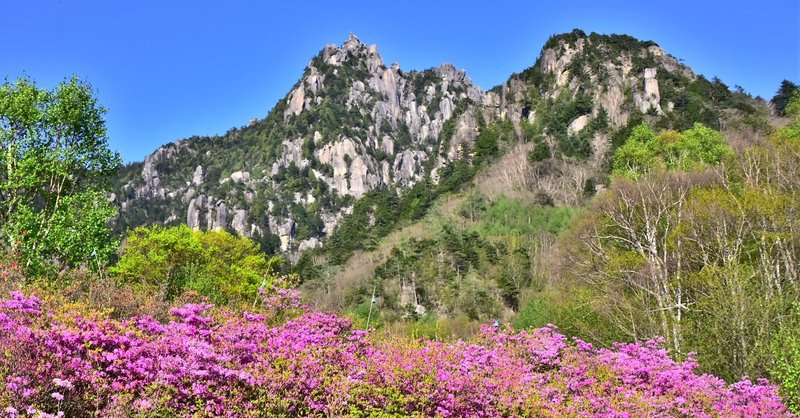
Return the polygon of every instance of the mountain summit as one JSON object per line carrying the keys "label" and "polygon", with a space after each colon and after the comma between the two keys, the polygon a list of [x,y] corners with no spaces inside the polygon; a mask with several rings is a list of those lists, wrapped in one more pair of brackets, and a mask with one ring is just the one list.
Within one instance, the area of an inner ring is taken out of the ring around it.
{"label": "mountain summit", "polygon": [[515,165],[495,168],[521,187],[541,194],[549,204],[574,204],[583,197],[589,184],[601,184],[607,173],[609,152],[623,142],[632,127],[644,121],[662,128],[683,129],[697,119],[719,130],[754,111],[755,101],[745,94],[731,92],[720,80],[707,81],[652,42],[643,42],[624,35],[588,35],[578,30],[550,38],[533,66],[510,77],[507,82],[488,91],[474,85],[466,73],[449,64],[421,71],[403,71],[398,64],[386,65],[375,45],[365,45],[353,34],[341,46],[326,45],[308,64],[301,78],[264,118],[216,137],[194,137],[164,145],[140,163],[128,165],[117,180],[115,197],[121,208],[118,229],[150,223],[175,224],[184,222],[193,228],[225,229],[255,238],[269,251],[297,252],[318,246],[353,209],[354,203],[371,191],[390,189],[401,195],[423,180],[435,185],[453,173],[456,164],[479,165],[511,149],[518,156]]}

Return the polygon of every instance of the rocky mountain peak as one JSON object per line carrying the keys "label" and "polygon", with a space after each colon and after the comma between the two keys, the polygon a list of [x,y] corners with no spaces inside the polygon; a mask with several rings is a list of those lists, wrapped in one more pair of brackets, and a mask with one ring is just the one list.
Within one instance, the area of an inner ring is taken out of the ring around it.
{"label": "rocky mountain peak", "polygon": [[[247,236],[278,236],[274,241],[283,251],[314,248],[351,209],[353,201],[378,188],[395,188],[400,193],[418,183],[429,173],[446,165],[452,158],[464,156],[479,129],[476,111],[465,111],[467,103],[482,103],[484,94],[463,71],[450,64],[422,71],[403,71],[397,62],[387,66],[375,45],[367,45],[352,34],[342,45],[327,45],[310,61],[302,76],[285,97],[265,119],[210,141],[189,141],[168,155],[165,148],[148,157],[140,175],[132,175],[121,189],[134,191],[121,194],[126,214],[135,218],[144,215],[143,206],[149,211],[148,219],[155,217],[177,223],[184,219],[193,228],[230,229]],[[450,139],[443,146],[440,136],[445,125],[452,118],[458,119]]]}
{"label": "rocky mountain peak", "polygon": [[213,138],[194,138],[159,148],[142,163],[129,166],[123,172],[116,191],[122,210],[122,227],[151,223],[176,223],[185,220],[192,228],[222,228],[264,240],[284,252],[316,247],[354,207],[354,202],[376,189],[390,189],[400,195],[423,180],[436,183],[452,162],[472,164],[480,133],[490,124],[495,131],[488,140],[503,126],[505,137],[528,142],[520,149],[538,147],[546,161],[533,161],[528,175],[520,175],[528,165],[525,155],[502,176],[559,204],[575,204],[583,197],[589,181],[601,177],[615,138],[624,138],[627,128],[644,120],[671,128],[686,128],[680,124],[706,117],[710,127],[719,120],[717,109],[726,103],[709,103],[702,91],[721,87],[704,80],[652,42],[643,42],[624,35],[597,35],[576,31],[550,38],[535,65],[488,92],[473,84],[466,72],[449,63],[422,71],[403,71],[398,63],[387,66],[375,45],[366,45],[353,34],[340,45],[328,45],[312,58],[302,76],[266,118]]}
{"label": "rocky mountain peak", "polygon": [[339,67],[348,62],[352,66],[357,66],[363,63],[369,71],[373,72],[380,68],[385,66],[384,62],[379,53],[376,45],[366,45],[351,32],[348,39],[340,46],[333,44],[326,45],[317,57],[309,62],[309,67],[318,66],[323,63],[335,67]]}
{"label": "rocky mountain peak", "polygon": [[[463,70],[458,70],[451,64],[424,71],[404,72],[398,63],[386,66],[375,45],[367,46],[353,34],[340,46],[328,45],[310,62],[304,76],[287,98],[284,119],[288,124],[297,118],[332,109],[328,106],[337,103],[366,124],[349,128],[347,133],[337,131],[332,136],[330,127],[313,128],[313,140],[317,149],[313,156],[324,166],[331,166],[330,175],[314,168],[314,174],[340,194],[360,197],[371,189],[397,184],[409,187],[419,180],[424,173],[423,164],[437,149],[436,143],[445,121],[453,116],[458,102],[467,99],[479,103],[483,101],[483,92],[475,86]],[[285,142],[285,149],[295,150],[281,158],[273,165],[272,172],[279,171],[288,164],[295,164],[300,167],[309,166],[311,160],[299,158],[300,140]]]}
{"label": "rocky mountain peak", "polygon": [[576,133],[602,112],[612,128],[619,129],[629,122],[632,112],[662,116],[669,110],[673,109],[680,89],[697,79],[694,73],[652,41],[642,41],[626,35],[602,35],[594,33],[587,34],[580,30],[575,30],[569,33],[553,36],[546,43],[536,64],[511,80],[523,81],[523,85],[536,84],[540,92],[550,99],[555,99],[566,90],[575,98],[580,95],[592,103],[592,113],[587,115],[578,115],[569,123],[570,133]]}
{"label": "rocky mountain peak", "polygon": [[355,35],[351,32],[349,35],[348,40],[343,43],[341,49],[349,51],[356,51],[360,49],[366,45]]}

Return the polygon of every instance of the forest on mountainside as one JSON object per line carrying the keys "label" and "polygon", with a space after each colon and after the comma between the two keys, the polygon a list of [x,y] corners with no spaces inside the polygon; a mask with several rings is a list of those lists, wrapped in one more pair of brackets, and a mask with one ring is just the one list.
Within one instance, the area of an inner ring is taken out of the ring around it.
{"label": "forest on mountainside", "polygon": [[328,46],[312,59],[302,78],[264,119],[215,138],[193,138],[163,146],[142,163],[126,165],[109,149],[103,109],[90,83],[73,76],[49,91],[24,77],[0,85],[0,411],[8,416],[256,416],[260,414],[323,416],[543,416],[631,415],[790,416],[800,409],[800,87],[786,79],[770,102],[694,73],[653,43],[624,36],[576,32],[551,37],[534,65],[485,93],[451,65],[416,73],[385,65],[375,49],[352,36],[342,47]]}

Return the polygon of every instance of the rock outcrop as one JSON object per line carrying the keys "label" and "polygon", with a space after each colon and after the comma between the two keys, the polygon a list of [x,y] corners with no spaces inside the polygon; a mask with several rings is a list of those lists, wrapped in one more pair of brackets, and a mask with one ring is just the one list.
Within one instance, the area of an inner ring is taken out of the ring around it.
{"label": "rock outcrop", "polygon": [[658,82],[656,78],[657,70],[656,68],[646,68],[644,71],[644,88],[642,92],[637,92],[633,94],[633,100],[635,104],[642,113],[655,112],[658,116],[663,114],[660,104],[660,98]]}
{"label": "rock outcrop", "polygon": [[[318,58],[310,62],[305,77],[298,85],[309,90],[304,95],[324,96],[328,92],[325,85],[318,82],[323,76],[321,67],[330,66],[336,67],[332,73],[324,75],[325,80],[333,80],[340,76],[339,71],[355,69],[363,73],[365,78],[347,80],[345,109],[370,121],[366,129],[353,136],[326,137],[315,131],[312,139],[317,148],[313,155],[321,166],[333,168],[329,173],[314,167],[314,176],[323,181],[339,195],[348,195],[358,198],[377,187],[391,186],[410,187],[425,175],[424,164],[437,149],[437,141],[444,122],[453,116],[458,102],[468,100],[478,104],[484,101],[484,92],[474,85],[466,74],[449,64],[421,73],[406,73],[396,64],[387,67],[374,45],[368,46],[352,35],[340,48],[330,44],[325,47]],[[302,168],[310,164],[309,160],[301,158],[302,139],[284,141],[283,152],[270,169],[274,175],[292,164]],[[300,94],[296,88],[287,99],[287,106],[284,116],[288,119],[305,111],[315,111],[314,101],[300,106]],[[461,124],[453,142],[456,148],[474,140],[477,123],[473,119]],[[373,150],[380,150],[389,161],[381,161]],[[398,139],[406,142],[400,147]]]}

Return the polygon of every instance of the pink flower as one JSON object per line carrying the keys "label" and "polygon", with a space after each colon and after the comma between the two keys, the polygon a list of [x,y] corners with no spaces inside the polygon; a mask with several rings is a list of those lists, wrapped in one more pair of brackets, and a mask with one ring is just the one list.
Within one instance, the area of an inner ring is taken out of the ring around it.
{"label": "pink flower", "polygon": [[[68,392],[72,408],[96,411],[98,416],[118,416],[129,410],[158,410],[180,415],[202,414],[237,418],[259,408],[277,415],[333,416],[389,410],[422,416],[583,416],[606,417],[641,416],[791,416],[773,385],[763,380],[727,384],[714,376],[697,374],[693,356],[682,362],[672,360],[660,340],[598,348],[579,340],[570,340],[551,326],[528,332],[510,333],[490,327],[469,341],[442,342],[385,337],[373,338],[365,331],[353,329],[351,321],[335,314],[312,311],[300,304],[297,291],[270,286],[258,314],[229,315],[208,305],[189,305],[173,310],[176,320],[162,325],[151,318],[133,318],[123,321],[85,317],[78,313],[48,317],[20,294],[0,303],[0,353],[12,353],[4,362],[0,405],[26,405],[29,415],[48,417],[53,404],[44,396],[50,384],[62,389],[49,395],[60,403]],[[7,408],[4,415],[19,416]]]}

